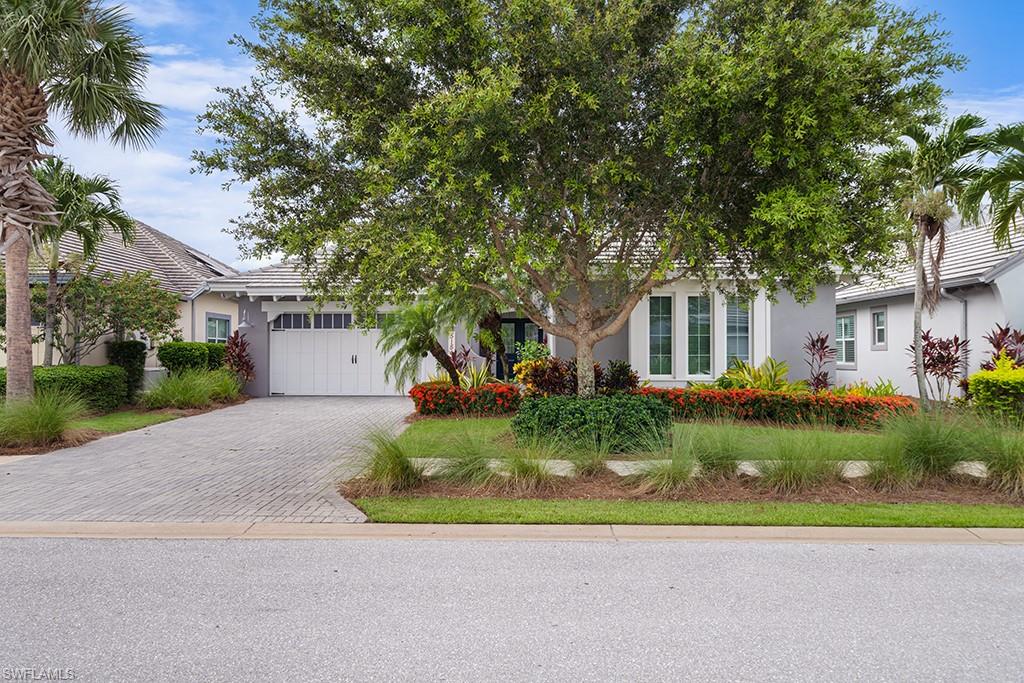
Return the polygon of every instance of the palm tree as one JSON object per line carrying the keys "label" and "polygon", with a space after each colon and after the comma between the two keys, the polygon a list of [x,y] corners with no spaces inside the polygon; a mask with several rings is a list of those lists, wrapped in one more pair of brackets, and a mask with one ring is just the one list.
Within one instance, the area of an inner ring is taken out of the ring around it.
{"label": "palm tree", "polygon": [[428,298],[436,298],[440,303],[440,313],[444,323],[453,327],[462,323],[467,329],[478,328],[478,339],[488,369],[493,358],[496,364],[495,371],[500,371],[500,376],[509,379],[512,375],[502,334],[502,317],[497,307],[498,302],[491,294],[466,287],[445,292],[437,291],[428,294]]}
{"label": "palm tree", "polygon": [[941,293],[940,270],[944,254],[947,222],[954,216],[954,207],[961,199],[966,187],[980,176],[983,169],[977,162],[989,143],[985,135],[975,131],[985,126],[985,120],[973,114],[963,114],[933,133],[917,125],[903,134],[912,144],[901,143],[884,154],[881,161],[899,177],[908,216],[913,226],[914,241],[912,250],[915,262],[914,316],[913,344],[915,373],[922,405],[928,406],[928,387],[924,370],[922,331],[922,312],[925,307],[933,314]]}
{"label": "palm tree", "polygon": [[385,316],[377,345],[381,352],[390,357],[385,366],[385,377],[401,387],[418,379],[421,360],[430,354],[448,374],[453,384],[458,386],[460,382],[458,370],[449,353],[438,341],[437,337],[447,335],[452,328],[436,299],[425,298],[402,308],[392,314]]}
{"label": "palm tree", "polygon": [[1011,126],[1001,126],[990,134],[991,151],[1000,157],[995,165],[984,170],[976,181],[964,191],[962,211],[974,220],[978,220],[982,212],[982,202],[987,195],[990,201],[988,211],[996,242],[1003,245],[1009,245],[1011,230],[1024,227],[1024,123],[1018,123]]}
{"label": "palm tree", "polygon": [[140,97],[149,59],[138,36],[133,32],[122,7],[104,7],[94,0],[1,0],[0,5],[0,240],[5,251],[7,299],[7,398],[20,398],[32,396],[31,322],[28,276],[28,259],[34,226],[54,222],[54,199],[32,174],[35,167],[45,156],[39,147],[53,144],[47,123],[50,112],[59,116],[72,133],[89,137],[104,135],[116,144],[140,147],[150,142],[163,123],[159,107]]}
{"label": "palm tree", "polygon": [[131,243],[135,235],[135,224],[131,217],[120,208],[120,196],[115,183],[105,176],[84,176],[77,173],[61,159],[48,159],[36,171],[36,177],[46,191],[54,197],[57,221],[36,227],[35,242],[43,249],[48,271],[48,278],[44,335],[44,366],[53,365],[54,339],[59,290],[58,283],[58,271],[60,267],[60,241],[67,235],[77,235],[82,246],[82,256],[87,259],[94,257],[101,242],[108,231],[118,234],[125,245]]}

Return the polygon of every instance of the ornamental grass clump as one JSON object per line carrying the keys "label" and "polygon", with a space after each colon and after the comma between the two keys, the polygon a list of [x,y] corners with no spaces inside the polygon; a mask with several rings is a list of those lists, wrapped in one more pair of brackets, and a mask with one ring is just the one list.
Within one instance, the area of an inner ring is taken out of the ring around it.
{"label": "ornamental grass clump", "polygon": [[550,486],[554,483],[556,475],[551,472],[547,466],[547,461],[558,457],[562,452],[556,441],[536,434],[526,440],[520,440],[518,449],[506,458],[501,471],[503,479],[499,480],[502,488],[511,493],[520,494],[532,493]]}
{"label": "ornamental grass clump", "polygon": [[236,375],[226,368],[214,371],[202,369],[187,369],[169,375],[141,396],[141,403],[149,409],[170,408],[186,409],[207,407],[213,403],[235,400],[240,396],[240,384]]}
{"label": "ornamental grass clump", "polygon": [[607,470],[607,463],[615,442],[614,427],[609,423],[603,423],[592,429],[585,430],[577,439],[573,440],[571,447],[567,451],[568,457],[573,464],[575,472],[578,476],[593,476],[603,473]]}
{"label": "ornamental grass clump", "polygon": [[988,485],[996,490],[1018,499],[1024,499],[1024,432],[1019,424],[1006,424],[998,423],[990,426],[985,435],[985,448],[980,458],[985,463],[988,474]]}
{"label": "ornamental grass clump", "polygon": [[877,490],[890,492],[905,491],[911,489],[921,481],[923,473],[920,467],[910,463],[904,456],[902,441],[894,434],[885,434],[880,441],[881,446],[877,459],[872,462],[865,479],[868,484]]}
{"label": "ornamental grass clump", "polygon": [[791,494],[837,481],[841,478],[844,465],[842,461],[831,460],[822,456],[825,451],[823,440],[819,431],[792,430],[778,434],[771,445],[771,459],[759,463],[759,484],[778,494]]}
{"label": "ornamental grass clump", "polygon": [[667,495],[678,493],[688,487],[693,483],[697,470],[697,462],[694,456],[697,434],[691,430],[684,430],[667,437],[653,432],[646,444],[646,450],[652,453],[658,459],[645,465],[642,470],[631,478],[640,493]]}
{"label": "ornamental grass clump", "polygon": [[714,428],[697,431],[692,427],[687,427],[695,432],[693,444],[693,454],[699,466],[701,477],[707,480],[721,480],[736,476],[739,463],[738,453],[742,452],[742,435],[731,427],[732,423],[726,420],[719,420],[714,423]]}
{"label": "ornamental grass clump", "polygon": [[895,417],[885,423],[883,434],[894,442],[907,468],[917,471],[926,476],[948,476],[956,463],[977,459],[980,444],[979,435],[983,430],[980,423],[965,416],[946,412],[935,412]]}
{"label": "ornamental grass clump", "polygon": [[468,485],[481,488],[493,482],[498,475],[494,472],[490,465],[493,455],[493,449],[481,439],[471,436],[468,432],[464,432],[455,438],[452,443],[453,457],[447,459],[446,463],[437,474],[437,478],[448,482]]}
{"label": "ornamental grass clump", "polygon": [[72,422],[86,413],[87,405],[83,399],[76,394],[66,391],[52,390],[38,393],[32,399],[11,401],[7,402],[0,411],[0,445],[7,447],[26,446],[43,446],[61,441]]}
{"label": "ornamental grass clump", "polygon": [[363,475],[371,492],[378,494],[385,494],[414,487],[423,481],[423,471],[416,466],[395,437],[383,430],[374,430],[368,434],[366,446],[370,459]]}

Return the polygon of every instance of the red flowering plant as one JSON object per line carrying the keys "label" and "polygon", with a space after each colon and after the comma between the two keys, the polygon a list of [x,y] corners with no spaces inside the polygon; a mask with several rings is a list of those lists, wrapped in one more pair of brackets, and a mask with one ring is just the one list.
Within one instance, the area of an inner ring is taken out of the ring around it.
{"label": "red flowering plant", "polygon": [[467,389],[444,382],[427,382],[413,386],[408,393],[414,401],[416,411],[422,415],[461,415],[465,414],[486,415],[505,415],[517,411],[522,398],[516,385],[495,382]]}
{"label": "red flowering plant", "polygon": [[914,412],[916,404],[905,396],[876,397],[856,396],[838,396],[829,392],[811,393],[792,393],[751,389],[683,388],[665,388],[645,387],[637,392],[643,395],[655,396],[669,405],[676,419],[696,420],[728,417],[733,419],[792,424],[816,423],[848,428],[876,428],[886,417]]}
{"label": "red flowering plant", "polygon": [[[930,392],[935,400],[948,401],[953,388],[966,376],[969,350],[969,340],[960,338],[956,335],[950,338],[932,336],[930,329],[922,332],[924,371]],[[907,350],[911,357],[911,363],[908,369],[912,374],[916,374],[916,363],[914,359],[914,348],[911,344]]]}

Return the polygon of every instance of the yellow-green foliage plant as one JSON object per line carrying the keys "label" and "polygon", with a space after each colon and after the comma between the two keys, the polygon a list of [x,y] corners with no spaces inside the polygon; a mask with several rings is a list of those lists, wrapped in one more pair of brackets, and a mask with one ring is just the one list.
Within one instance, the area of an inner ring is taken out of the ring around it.
{"label": "yellow-green foliage plant", "polygon": [[1003,352],[995,362],[995,368],[991,370],[982,370],[969,376],[969,392],[975,406],[981,410],[1008,418],[1013,418],[1024,414],[1024,367],[1019,367]]}

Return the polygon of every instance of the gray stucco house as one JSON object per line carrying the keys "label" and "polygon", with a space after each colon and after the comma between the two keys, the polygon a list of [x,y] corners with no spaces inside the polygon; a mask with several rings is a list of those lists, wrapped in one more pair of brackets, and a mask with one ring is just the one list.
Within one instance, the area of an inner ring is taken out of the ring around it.
{"label": "gray stucco house", "polygon": [[[758,364],[768,356],[788,362],[793,376],[805,376],[803,343],[808,333],[831,332],[835,323],[835,288],[829,284],[819,287],[815,301],[803,306],[782,292],[773,303],[763,293],[748,302],[714,292],[706,294],[697,282],[684,280],[651,292],[634,309],[627,324],[618,334],[599,343],[595,350],[596,361],[627,360],[642,378],[657,386],[678,386],[713,380],[737,357]],[[391,395],[403,393],[384,379],[385,358],[377,349],[378,329],[360,329],[355,325],[351,308],[338,301],[318,309],[304,286],[303,274],[295,264],[285,262],[244,273],[211,279],[207,290],[237,304],[239,328],[249,342],[257,377],[245,390],[251,395]],[[566,358],[575,355],[572,342],[549,335],[532,322],[510,312],[502,318],[506,344],[533,339],[547,343],[555,354]],[[465,330],[457,330],[448,344],[473,346]],[[434,369],[429,358],[422,369],[423,377]]]}

